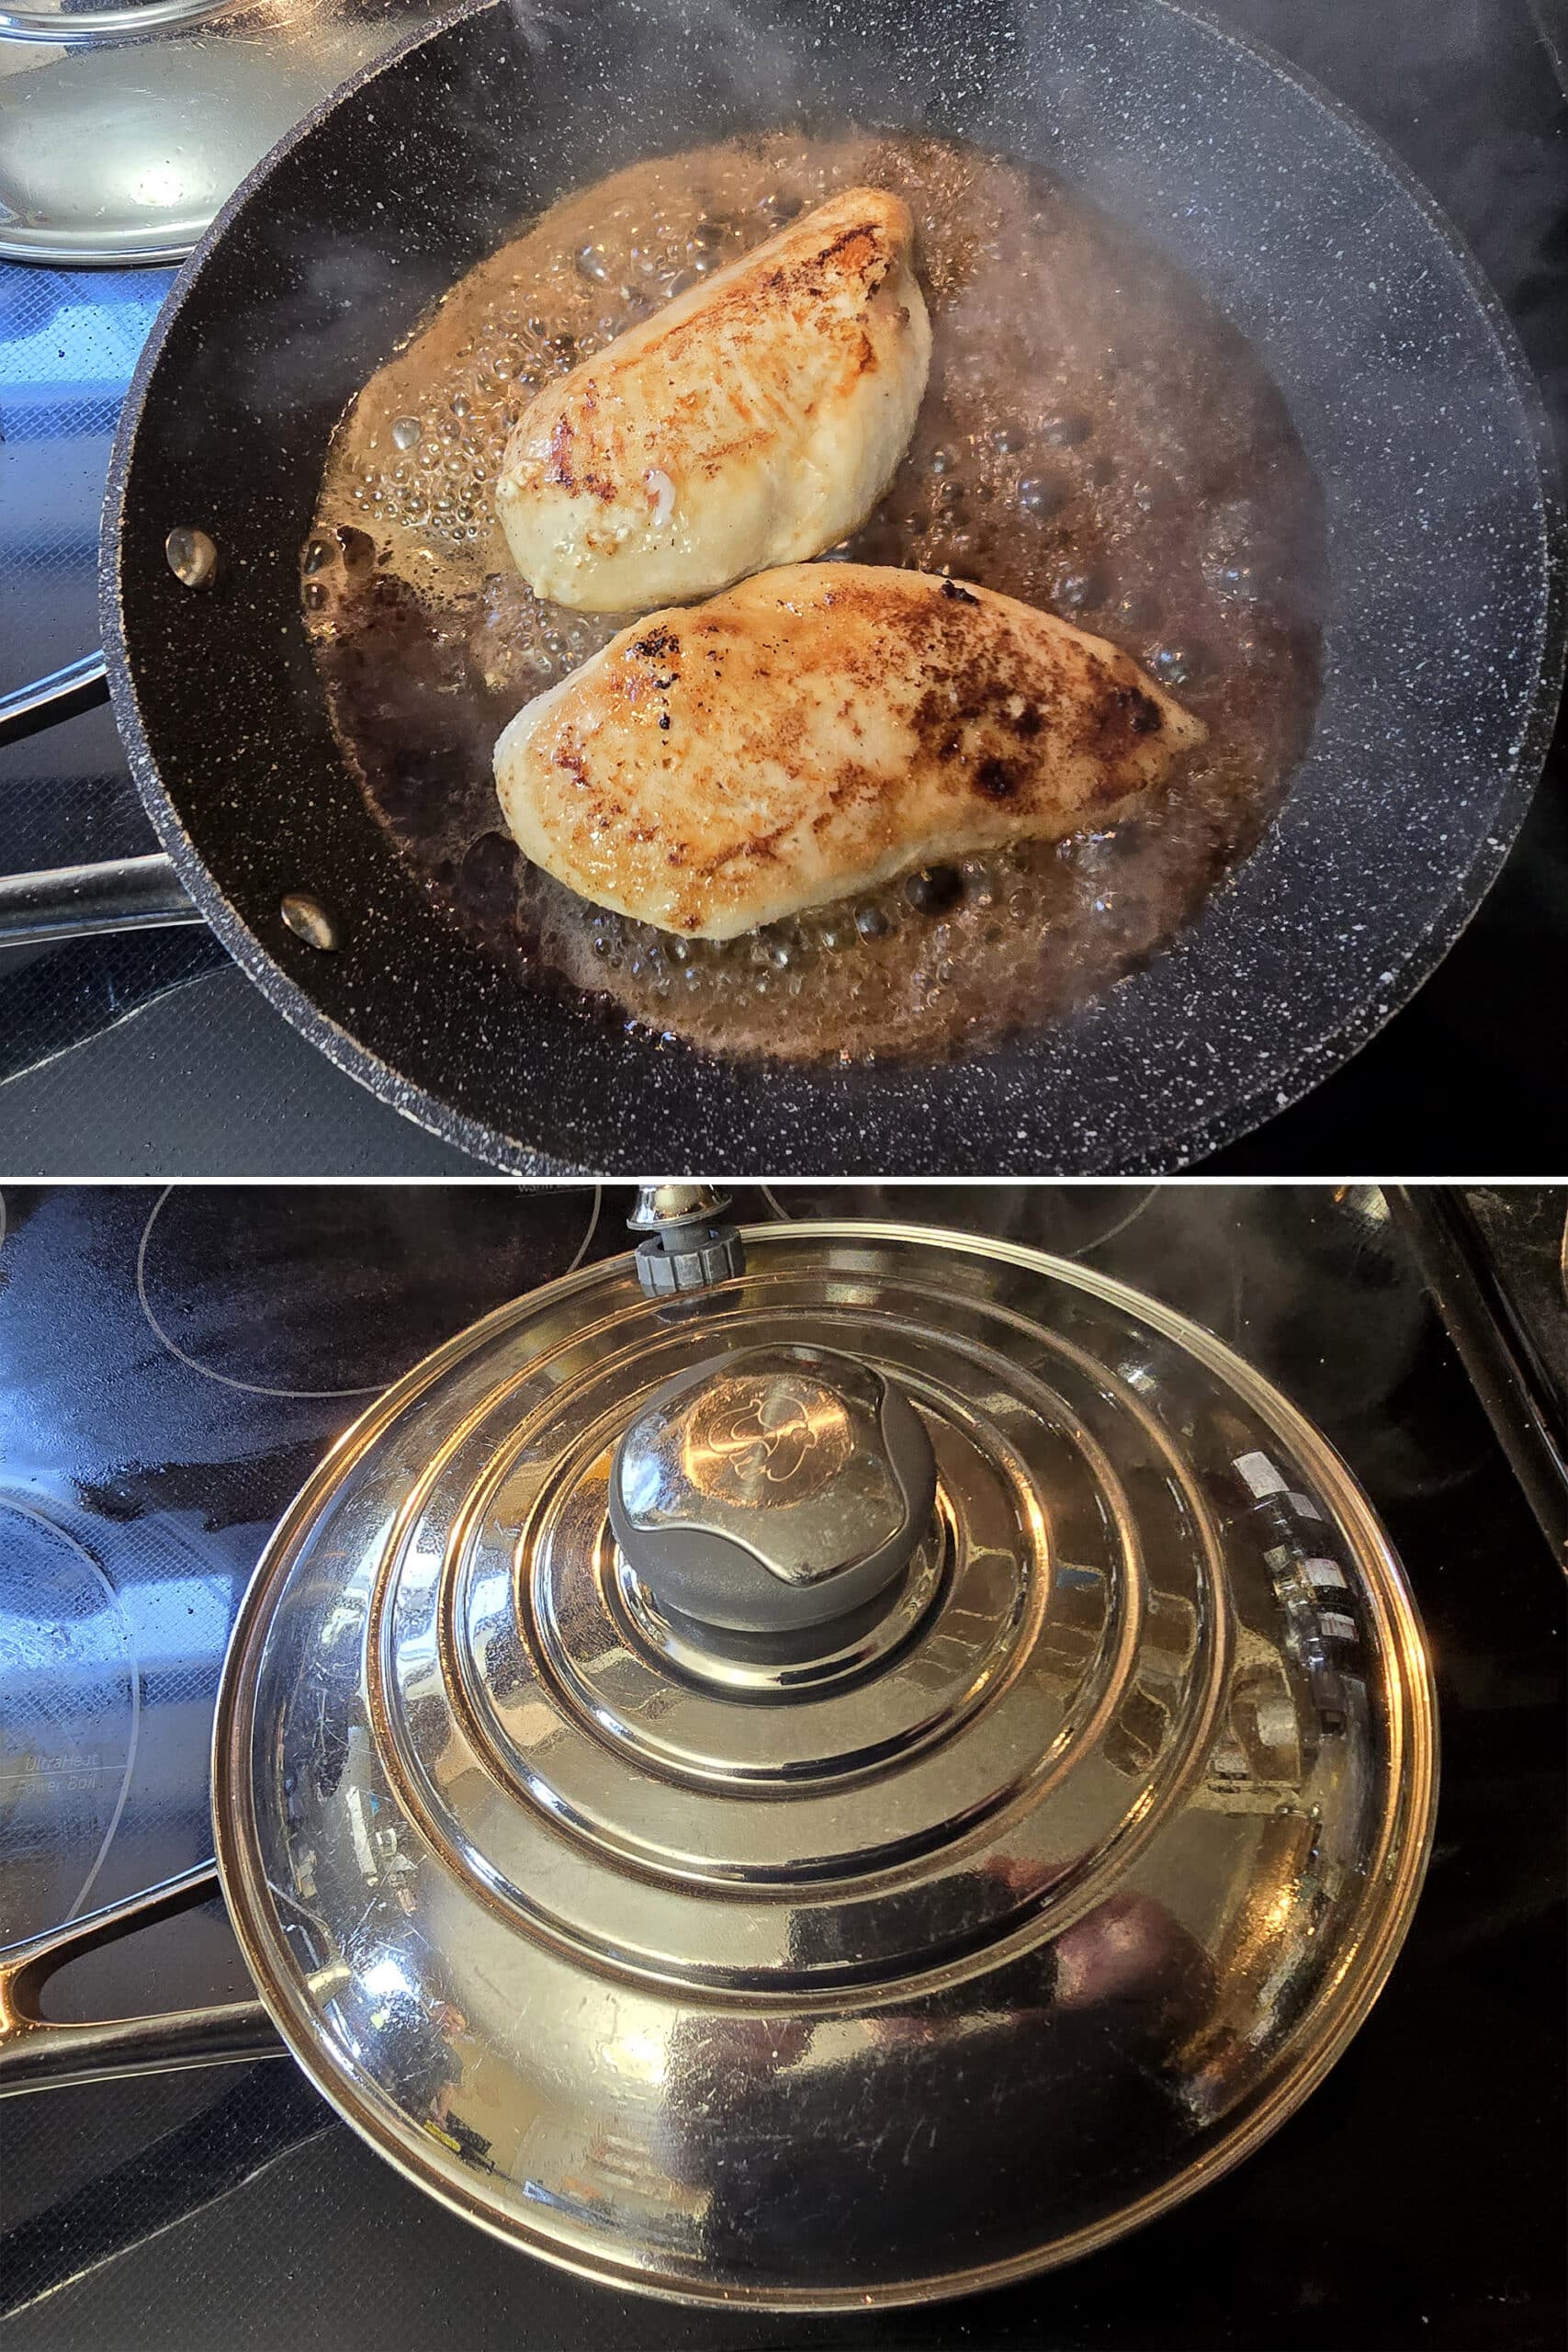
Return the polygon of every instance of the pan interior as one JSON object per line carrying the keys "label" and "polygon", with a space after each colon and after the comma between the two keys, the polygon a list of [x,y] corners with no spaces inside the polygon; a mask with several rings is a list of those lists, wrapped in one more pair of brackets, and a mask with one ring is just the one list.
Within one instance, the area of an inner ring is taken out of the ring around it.
{"label": "pan interior", "polygon": [[[118,722],[148,812],[204,915],[268,999],[335,1061],[397,1107],[498,1165],[681,1172],[722,1159],[731,1173],[1082,1173],[1176,1167],[1285,1105],[1351,1053],[1413,992],[1470,915],[1517,833],[1549,738],[1562,662],[1561,533],[1539,404],[1507,325],[1448,225],[1359,127],[1269,59],[1158,0],[978,0],[961,10],[844,11],[834,0],[784,0],[765,13],[704,0],[599,0],[515,17],[487,0],[337,96],[240,189],[168,300],[126,401],[106,508],[103,622]],[[897,120],[1051,169],[1179,265],[1246,338],[1280,390],[1325,502],[1328,589],[1313,732],[1272,823],[1175,940],[1113,987],[983,1054],[838,1062],[709,1053],[534,978],[477,944],[474,929],[397,854],[342,755],[300,610],[300,566],[333,432],[378,366],[456,282],[561,196],[638,161],[793,120],[807,135],[829,100],[849,121]],[[170,571],[164,543],[172,528],[203,528],[220,550],[214,586],[194,595]],[[304,890],[336,918],[338,947],[325,954],[287,927],[282,900]]]}
{"label": "pan interior", "polygon": [[[786,130],[637,164],[559,202],[465,277],[367,385],[334,435],[302,568],[302,602],[344,758],[403,857],[483,945],[536,978],[597,993],[642,1026],[719,1051],[842,1058],[976,1051],[1092,996],[1168,938],[1261,834],[1304,742],[1315,695],[1323,581],[1322,498],[1280,394],[1249,345],[1178,266],[1047,174],[948,141],[871,131],[810,139]],[[934,335],[931,376],[914,439],[886,500],[837,555],[977,581],[1116,641],[1205,719],[1209,742],[1142,818],[982,854],[722,943],[683,940],[587,903],[520,857],[502,821],[490,765],[494,739],[515,711],[605,644],[628,617],[580,615],[536,600],[514,571],[492,510],[493,487],[509,429],[534,391],[834,190],[862,184],[895,189],[911,203]]]}

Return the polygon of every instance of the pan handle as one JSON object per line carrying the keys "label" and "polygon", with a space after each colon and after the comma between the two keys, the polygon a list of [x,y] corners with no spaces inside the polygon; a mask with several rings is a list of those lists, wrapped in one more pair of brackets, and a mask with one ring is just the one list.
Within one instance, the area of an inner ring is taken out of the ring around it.
{"label": "pan handle", "polygon": [[0,748],[46,729],[109,700],[105,655],[98,650],[0,699]]}
{"label": "pan handle", "polygon": [[0,2097],[103,2079],[285,2055],[284,2048],[264,2007],[256,1999],[106,2022],[57,2024],[39,2016],[36,1998],[49,1978],[70,1960],[156,1921],[197,1906],[220,1891],[216,1864],[209,1860],[120,1903],[105,1907],[62,1928],[0,1951]]}
{"label": "pan handle", "polygon": [[[200,922],[202,919],[180,884],[167,855],[153,854],[0,877],[0,944],[52,942],[96,934]],[[108,700],[106,661],[99,650],[0,699],[0,748],[22,741]]]}
{"label": "pan handle", "polygon": [[57,941],[97,934],[201,923],[203,918],[179,881],[168,855],[156,854],[0,877],[0,944]]}

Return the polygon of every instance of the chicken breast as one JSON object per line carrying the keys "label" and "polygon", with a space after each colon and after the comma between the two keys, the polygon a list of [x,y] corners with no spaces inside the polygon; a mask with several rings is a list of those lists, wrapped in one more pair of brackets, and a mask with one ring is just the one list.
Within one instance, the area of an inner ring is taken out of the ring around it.
{"label": "chicken breast", "polygon": [[819,554],[860,525],[888,486],[913,428],[930,366],[931,328],[912,266],[912,217],[901,199],[870,188],[839,195],[632,329],[532,401],[511,435],[497,484],[496,507],[516,568],[537,596],[581,610],[616,613],[699,598],[756,571]]}
{"label": "chicken breast", "polygon": [[1207,731],[1118,649],[1055,617],[981,588],[897,569],[816,563],[765,572],[696,608],[665,610],[626,628],[573,675],[525,707],[499,738],[495,777],[505,820],[526,855],[583,898],[676,933],[721,939],[876,884],[898,872],[1021,837],[1055,837],[1117,819],[1149,795]]}

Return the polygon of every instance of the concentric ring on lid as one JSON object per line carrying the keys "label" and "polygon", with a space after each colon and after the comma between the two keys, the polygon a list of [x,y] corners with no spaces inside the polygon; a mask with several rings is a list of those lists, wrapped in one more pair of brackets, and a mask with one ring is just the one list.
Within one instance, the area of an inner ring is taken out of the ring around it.
{"label": "concentric ring on lid", "polygon": [[[1054,1336],[1039,1370],[1024,1371],[973,1331],[928,1332],[897,1294],[847,1314],[790,1302],[795,1338],[818,1346],[855,1344],[919,1405],[936,1449],[946,1572],[919,1628],[848,1680],[774,1696],[694,1681],[635,1636],[618,1607],[606,1488],[614,1438],[668,1373],[670,1353],[712,1350],[710,1318],[646,1350],[633,1374],[620,1357],[587,1364],[522,1420],[509,1391],[431,1463],[380,1578],[369,1625],[372,1699],[394,1792],[445,1862],[531,1928],[620,1969],[743,1993],[809,1994],[827,1983],[903,1981],[1067,1917],[1154,1828],[1186,1783],[1193,1744],[1210,1719],[1226,1653],[1207,1507],[1135,1392]],[[770,1283],[752,1306],[724,1318],[732,1343],[781,1312]],[[1107,1445],[1118,1445],[1145,1490],[1136,1515]],[[571,1867],[550,1869],[567,1838]]]}

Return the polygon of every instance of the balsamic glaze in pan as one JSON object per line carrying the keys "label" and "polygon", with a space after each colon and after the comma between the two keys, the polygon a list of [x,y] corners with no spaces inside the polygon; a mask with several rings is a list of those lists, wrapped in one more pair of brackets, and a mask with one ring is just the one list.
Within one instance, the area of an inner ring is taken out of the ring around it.
{"label": "balsamic glaze in pan", "polygon": [[[1320,494],[1278,392],[1249,347],[1172,263],[1042,173],[943,141],[873,134],[827,143],[781,132],[640,164],[565,201],[464,278],[353,404],[334,436],[301,572],[304,605],[342,750],[399,849],[492,948],[610,1000],[628,1020],[718,1049],[796,1057],[942,1056],[1043,1021],[1105,986],[1170,937],[1260,836],[1304,742],[1314,702],[1323,557]],[[523,860],[502,827],[490,764],[495,738],[519,707],[609,640],[626,618],[577,615],[535,601],[513,570],[490,503],[506,434],[533,390],[838,187],[897,189],[911,205],[934,337],[931,378],[916,434],[886,501],[839,554],[969,578],[1070,618],[1124,647],[1209,724],[1210,741],[1144,818],[1058,844],[1026,844],[924,873],[722,944],[678,939],[585,903]]]}

